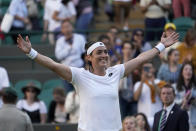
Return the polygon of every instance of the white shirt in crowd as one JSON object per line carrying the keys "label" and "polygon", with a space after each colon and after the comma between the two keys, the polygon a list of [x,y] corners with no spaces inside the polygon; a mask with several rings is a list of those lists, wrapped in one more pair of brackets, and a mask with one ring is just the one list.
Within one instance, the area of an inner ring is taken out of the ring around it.
{"label": "white shirt in crowd", "polygon": [[82,67],[84,63],[83,62],[83,61],[81,57],[82,53],[84,53],[85,52],[84,47],[86,42],[85,38],[81,35],[77,34],[73,34],[73,41],[72,45],[71,45],[67,42],[65,37],[63,36],[58,39],[56,43],[55,51],[55,55],[58,60],[62,62],[61,63],[69,66],[78,67]]}
{"label": "white shirt in crowd", "polygon": [[[162,103],[159,96],[157,95],[156,94],[155,101],[157,102],[153,103],[152,104],[151,97],[151,92],[150,87],[146,84],[144,82],[142,89],[142,91],[140,97],[138,101],[138,112],[144,113],[147,116],[148,120],[149,123],[152,128],[155,113],[161,110],[162,108]],[[139,87],[141,82],[140,81],[138,82],[134,85],[134,92],[136,92]],[[159,83],[160,81],[161,80],[155,79],[155,84]],[[149,80],[149,84],[153,84],[150,82]]]}
{"label": "white shirt in crowd", "polygon": [[111,67],[109,67],[106,71],[106,72],[105,76],[99,76],[94,74],[83,68],[79,68],[71,67],[72,77],[72,83],[74,86],[79,96],[80,100],[80,113],[78,125],[78,131],[119,131],[121,128],[121,120],[118,95],[118,90],[120,79],[123,78],[125,69],[123,64],[119,65],[118,65]]}
{"label": "white shirt in crowd", "polygon": [[[0,91],[5,87],[9,87],[10,85],[9,81],[8,74],[5,68],[1,67],[0,68]],[[1,97],[0,100],[0,108],[1,108],[3,103]]]}
{"label": "white shirt in crowd", "polygon": [[59,23],[54,20],[53,21],[52,15],[53,17],[54,11],[55,11],[58,6],[59,8],[59,5],[61,1],[62,0],[46,0],[46,2],[44,8],[44,20],[47,20],[49,22],[48,27],[48,31],[54,31],[58,26],[59,28]]}
{"label": "white shirt in crowd", "polygon": [[[153,4],[155,5],[151,5],[147,10],[145,14],[146,17],[149,18],[157,18],[166,17],[167,13],[163,10],[162,10],[160,6]],[[142,7],[146,7],[152,0],[140,0],[140,6]],[[162,6],[166,5],[167,4],[171,4],[171,0],[157,0],[158,3]]]}
{"label": "white shirt in crowd", "polygon": [[58,17],[61,18],[69,18],[73,16],[76,16],[76,10],[74,5],[72,1],[68,2],[69,3],[65,6],[64,4],[60,3],[56,9],[55,11],[58,11],[59,13]]}
{"label": "white shirt in crowd", "polygon": [[24,109],[30,112],[32,112],[38,110],[40,111],[40,114],[46,114],[47,113],[47,109],[45,103],[42,101],[34,102],[33,104],[29,105],[26,100],[22,99],[23,100],[19,100],[16,105],[18,109]]}
{"label": "white shirt in crowd", "polygon": [[69,117],[70,117],[69,123],[78,123],[79,113],[79,108],[80,104],[79,102],[79,98],[78,94],[74,91],[70,91],[67,95],[65,103],[65,107],[66,113],[69,113]]}

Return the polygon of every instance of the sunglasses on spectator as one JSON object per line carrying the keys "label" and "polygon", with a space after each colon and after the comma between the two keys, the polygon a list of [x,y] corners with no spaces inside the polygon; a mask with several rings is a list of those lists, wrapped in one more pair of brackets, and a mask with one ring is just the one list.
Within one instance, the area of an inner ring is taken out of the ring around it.
{"label": "sunglasses on spectator", "polygon": [[30,92],[34,93],[37,92],[33,89],[26,89],[26,92]]}

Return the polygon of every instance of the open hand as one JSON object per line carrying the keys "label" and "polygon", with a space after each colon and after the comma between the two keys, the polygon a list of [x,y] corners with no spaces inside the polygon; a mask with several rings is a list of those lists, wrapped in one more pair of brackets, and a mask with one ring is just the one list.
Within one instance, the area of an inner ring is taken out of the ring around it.
{"label": "open hand", "polygon": [[27,35],[26,37],[26,41],[24,40],[20,34],[19,34],[17,38],[17,46],[20,50],[26,54],[28,54],[30,52],[31,48],[31,43]]}
{"label": "open hand", "polygon": [[171,33],[170,35],[166,37],[166,33],[164,31],[161,38],[161,43],[162,43],[166,46],[164,47],[168,47],[172,45],[177,42],[178,42],[179,34],[175,32]]}

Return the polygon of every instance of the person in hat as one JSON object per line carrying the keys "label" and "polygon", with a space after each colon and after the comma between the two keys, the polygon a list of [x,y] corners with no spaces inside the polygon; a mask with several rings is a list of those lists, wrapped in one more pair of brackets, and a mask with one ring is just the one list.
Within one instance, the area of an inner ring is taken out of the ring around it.
{"label": "person in hat", "polygon": [[16,108],[17,94],[13,87],[7,87],[9,88],[4,88],[1,93],[2,95],[3,103],[4,103],[2,108],[0,110],[0,130],[3,131],[33,131],[33,129],[31,121],[28,115],[25,113]]}
{"label": "person in hat", "polygon": [[[178,48],[176,47],[181,43],[179,41],[175,43],[171,46],[165,49],[160,55],[160,57],[163,63],[168,61],[168,54],[169,50],[174,49]],[[165,23],[164,30],[166,34],[166,36],[168,36],[172,33],[176,31],[176,25],[173,23],[167,23],[166,25]]]}
{"label": "person in hat", "polygon": [[24,98],[18,101],[17,106],[20,109],[24,111],[30,116],[32,123],[44,123],[46,122],[47,110],[46,106],[44,102],[39,100],[38,98],[38,94],[39,95],[41,91],[40,87],[33,82],[28,83],[26,86],[25,85],[22,89],[23,94],[24,92]]}
{"label": "person in hat", "polygon": [[79,96],[80,106],[79,110],[80,110],[79,116],[78,127],[78,131],[118,131],[122,128],[120,112],[118,90],[120,79],[129,75],[135,68],[139,66],[143,63],[155,57],[156,56],[167,47],[178,41],[179,34],[173,33],[166,38],[165,33],[163,33],[160,44],[159,43],[152,49],[139,55],[139,56],[134,59],[130,60],[123,64],[118,64],[109,68],[109,57],[107,49],[103,42],[88,42],[85,46],[88,67],[84,68],[79,68],[57,63],[50,58],[43,55],[38,52],[32,48],[31,43],[27,36],[25,41],[20,34],[18,36],[17,41],[19,49],[29,57],[34,60],[39,64],[47,68],[56,73],[64,79],[73,84],[76,91]]}

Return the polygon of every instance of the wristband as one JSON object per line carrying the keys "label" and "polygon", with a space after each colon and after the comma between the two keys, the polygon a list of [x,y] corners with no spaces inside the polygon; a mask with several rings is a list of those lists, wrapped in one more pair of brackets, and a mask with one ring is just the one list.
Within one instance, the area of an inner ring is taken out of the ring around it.
{"label": "wristband", "polygon": [[29,58],[34,59],[37,57],[38,53],[37,51],[32,48],[31,49],[29,53],[30,54],[26,54]]}
{"label": "wristband", "polygon": [[165,45],[162,43],[160,43],[156,45],[155,48],[158,49],[159,52],[161,52],[165,49]]}

